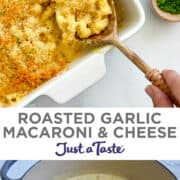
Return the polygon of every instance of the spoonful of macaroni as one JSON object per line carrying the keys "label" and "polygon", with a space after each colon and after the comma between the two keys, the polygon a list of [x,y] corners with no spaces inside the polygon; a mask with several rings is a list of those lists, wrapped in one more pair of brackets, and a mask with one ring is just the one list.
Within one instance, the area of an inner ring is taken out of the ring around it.
{"label": "spoonful of macaroni", "polygon": [[107,14],[109,21],[106,20],[106,23],[109,22],[108,26],[102,26],[105,27],[98,35],[98,32],[93,34],[91,34],[87,39],[87,34],[86,36],[82,36],[77,31],[77,35],[79,39],[88,41],[88,43],[90,43],[108,45],[108,44],[116,46],[132,63],[143,72],[148,80],[152,82],[152,84],[158,87],[169,96],[176,106],[180,107],[180,105],[176,99],[171,92],[164,79],[160,72],[158,70],[151,67],[147,64],[134,52],[125,45],[118,39],[117,30],[117,16],[115,7],[114,2],[114,0],[107,0],[109,5],[111,9],[111,12],[109,9],[109,14]]}
{"label": "spoonful of macaroni", "polygon": [[65,0],[67,1],[61,0],[56,0],[56,19],[60,29],[62,30],[64,36],[71,38],[75,37],[76,35],[80,38],[83,39],[91,37],[89,36],[100,34],[109,24],[109,17],[112,13],[112,9],[109,5],[107,0],[72,0]]}

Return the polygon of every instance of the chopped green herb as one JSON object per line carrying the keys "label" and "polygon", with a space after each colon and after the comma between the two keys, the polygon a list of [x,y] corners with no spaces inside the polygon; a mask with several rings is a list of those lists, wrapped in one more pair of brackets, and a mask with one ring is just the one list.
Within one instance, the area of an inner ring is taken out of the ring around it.
{"label": "chopped green herb", "polygon": [[172,14],[180,14],[180,0],[157,0],[157,3],[160,9],[162,9],[164,11],[168,12]]}
{"label": "chopped green herb", "polygon": [[20,38],[16,36],[16,41],[19,45],[21,42]]}

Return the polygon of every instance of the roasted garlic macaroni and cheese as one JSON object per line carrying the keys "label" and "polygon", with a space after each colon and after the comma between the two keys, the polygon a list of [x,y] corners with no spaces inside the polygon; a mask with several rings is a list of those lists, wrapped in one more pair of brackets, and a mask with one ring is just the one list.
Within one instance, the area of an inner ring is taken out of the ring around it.
{"label": "roasted garlic macaroni and cheese", "polygon": [[3,107],[12,105],[16,103],[33,90],[59,73],[66,69],[67,65],[74,59],[88,49],[86,44],[76,39],[76,33],[82,38],[88,37],[94,34],[98,34],[105,29],[108,24],[108,17],[111,13],[111,10],[108,4],[107,0],[29,0],[0,0],[0,106]]}

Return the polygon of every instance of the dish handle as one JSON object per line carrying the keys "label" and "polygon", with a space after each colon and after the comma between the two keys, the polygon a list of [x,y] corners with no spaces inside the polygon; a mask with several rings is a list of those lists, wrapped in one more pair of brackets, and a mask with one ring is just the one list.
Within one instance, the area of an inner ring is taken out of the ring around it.
{"label": "dish handle", "polygon": [[26,169],[26,170],[21,177],[17,178],[10,178],[8,175],[8,173],[11,168],[14,164],[18,162],[19,161],[13,160],[8,160],[7,162],[6,160],[2,167],[0,173],[0,178],[3,180],[22,180],[25,175],[28,174],[26,173],[30,171],[29,170],[35,165],[32,165]]}
{"label": "dish handle", "polygon": [[2,180],[21,180],[21,178],[16,179],[12,179],[8,177],[8,174],[7,176],[9,169],[12,167],[10,166],[14,166],[12,165],[16,163],[16,160],[12,160],[10,161],[6,161],[3,165],[1,169],[1,176]]}
{"label": "dish handle", "polygon": [[76,64],[71,67],[70,68],[63,76],[63,74],[58,78],[51,84],[51,88],[44,93],[43,95],[47,95],[48,96],[56,102],[60,104],[63,104],[67,102],[95,83],[102,79],[106,72],[106,68],[104,60],[104,53],[95,53],[91,55],[86,57],[86,58],[81,60]]}

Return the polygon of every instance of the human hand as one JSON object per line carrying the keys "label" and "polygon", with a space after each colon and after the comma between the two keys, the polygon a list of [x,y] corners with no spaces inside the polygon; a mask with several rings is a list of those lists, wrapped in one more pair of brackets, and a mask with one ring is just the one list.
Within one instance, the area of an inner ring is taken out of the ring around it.
{"label": "human hand", "polygon": [[[174,107],[174,105],[173,103],[167,95],[158,88],[152,85],[148,85],[146,89],[146,93],[151,97],[154,105],[154,107]],[[172,70],[164,70],[162,73],[163,76],[167,84],[174,96],[180,104],[180,74]]]}

